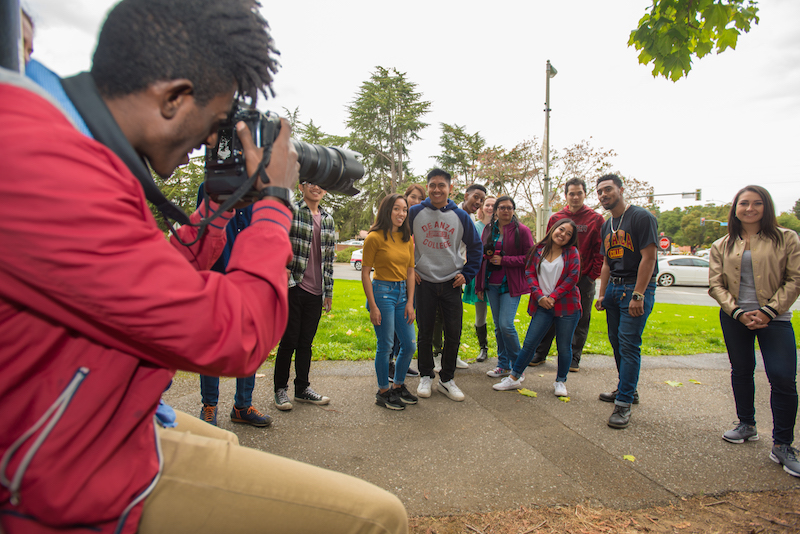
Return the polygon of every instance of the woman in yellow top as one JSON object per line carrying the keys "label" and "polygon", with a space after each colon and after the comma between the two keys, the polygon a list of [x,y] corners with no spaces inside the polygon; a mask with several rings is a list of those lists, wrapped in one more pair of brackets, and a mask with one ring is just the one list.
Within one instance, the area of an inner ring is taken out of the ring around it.
{"label": "woman in yellow top", "polygon": [[[375,220],[364,243],[361,276],[370,314],[370,320],[374,326],[377,339],[375,366],[379,390],[376,394],[376,404],[395,410],[403,410],[407,404],[416,404],[419,399],[408,391],[404,382],[411,359],[415,352],[414,325],[415,316],[414,303],[414,249],[407,217],[408,213],[408,204],[405,198],[397,193],[383,198]],[[395,367],[394,384],[390,387],[389,362],[395,335],[400,341],[400,350]],[[374,280],[370,281],[370,271],[375,268]]]}
{"label": "woman in yellow top", "polygon": [[792,447],[798,404],[796,384],[797,364],[797,350],[790,309],[800,293],[800,240],[794,231],[778,226],[772,198],[763,187],[750,185],[736,193],[728,218],[728,235],[713,243],[710,254],[709,294],[721,305],[720,321],[732,368],[731,381],[739,424],[735,428],[724,433],[723,439],[732,443],[757,440],[754,400],[755,342],[757,337],[771,390],[770,400],[773,416],[773,447],[769,458],[783,466],[790,475],[800,477],[800,464],[797,449]]}

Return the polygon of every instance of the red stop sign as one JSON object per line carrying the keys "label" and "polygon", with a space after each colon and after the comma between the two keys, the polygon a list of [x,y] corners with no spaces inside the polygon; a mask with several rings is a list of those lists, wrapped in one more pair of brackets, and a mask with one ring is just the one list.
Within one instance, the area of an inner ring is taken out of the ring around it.
{"label": "red stop sign", "polygon": [[659,239],[659,245],[662,250],[665,250],[669,248],[671,244],[671,239],[668,237],[664,236]]}

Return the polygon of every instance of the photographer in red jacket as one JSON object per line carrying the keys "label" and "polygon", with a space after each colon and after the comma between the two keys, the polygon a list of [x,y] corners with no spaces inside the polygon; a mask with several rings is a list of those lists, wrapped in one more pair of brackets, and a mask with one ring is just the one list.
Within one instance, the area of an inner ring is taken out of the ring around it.
{"label": "photographer in red jacket", "polygon": [[[269,89],[276,68],[272,40],[255,0],[124,0],[109,13],[99,37],[91,72],[61,81],[67,95],[86,122],[93,138],[78,132],[53,99],[19,75],[0,69],[0,143],[6,149],[0,191],[5,206],[0,231],[0,393],[6,402],[0,424],[0,531],[5,533],[132,532],[405,532],[406,514],[399,499],[361,480],[239,446],[235,435],[179,413],[177,429],[155,428],[154,415],[161,395],[177,369],[212,375],[245,376],[256,371],[282,336],[288,315],[286,265],[292,256],[288,233],[293,214],[282,199],[297,182],[298,164],[286,120],[272,147],[270,162],[254,187],[269,193],[254,204],[251,225],[238,236],[225,275],[208,270],[224,247],[224,214],[191,248],[169,243],[158,228],[145,199],[147,166],[166,177],[196,148],[215,144],[220,124],[228,117],[236,94],[252,99]],[[254,176],[262,156],[243,123],[239,123],[248,174]],[[183,225],[180,238],[187,243],[199,234],[195,226]]]}

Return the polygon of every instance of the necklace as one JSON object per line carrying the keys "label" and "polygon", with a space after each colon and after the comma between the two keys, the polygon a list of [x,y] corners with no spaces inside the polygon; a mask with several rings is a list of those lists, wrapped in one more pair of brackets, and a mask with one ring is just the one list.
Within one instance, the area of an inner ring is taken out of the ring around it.
{"label": "necklace", "polygon": [[623,221],[625,213],[626,213],[630,205],[626,205],[626,206],[622,214],[616,231],[613,227],[613,215],[610,223],[611,233],[612,235],[618,231],[620,230],[622,221]]}

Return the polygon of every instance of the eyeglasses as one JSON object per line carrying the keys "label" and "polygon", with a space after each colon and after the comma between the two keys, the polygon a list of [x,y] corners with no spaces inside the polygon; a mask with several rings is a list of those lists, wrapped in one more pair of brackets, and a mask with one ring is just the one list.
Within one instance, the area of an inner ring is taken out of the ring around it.
{"label": "eyeglasses", "polygon": [[514,207],[512,206],[504,205],[502,206],[493,208],[497,211],[514,211]]}

